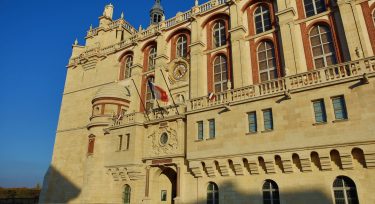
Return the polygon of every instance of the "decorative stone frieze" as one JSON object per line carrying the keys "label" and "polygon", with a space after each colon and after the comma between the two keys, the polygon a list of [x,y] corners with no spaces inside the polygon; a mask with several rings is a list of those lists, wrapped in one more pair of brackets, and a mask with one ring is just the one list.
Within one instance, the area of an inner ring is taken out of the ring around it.
{"label": "decorative stone frieze", "polygon": [[111,176],[112,176],[113,180],[116,181],[122,181],[137,180],[144,179],[145,174],[144,170],[143,165],[124,165],[122,166],[106,167],[107,169],[107,174]]}

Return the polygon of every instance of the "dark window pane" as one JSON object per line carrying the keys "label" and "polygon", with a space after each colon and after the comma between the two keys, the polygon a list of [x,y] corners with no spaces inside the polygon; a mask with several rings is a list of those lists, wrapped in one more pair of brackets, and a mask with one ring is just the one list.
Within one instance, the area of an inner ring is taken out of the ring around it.
{"label": "dark window pane", "polygon": [[324,67],[324,62],[323,58],[318,58],[316,59],[315,60],[315,68],[319,68]]}

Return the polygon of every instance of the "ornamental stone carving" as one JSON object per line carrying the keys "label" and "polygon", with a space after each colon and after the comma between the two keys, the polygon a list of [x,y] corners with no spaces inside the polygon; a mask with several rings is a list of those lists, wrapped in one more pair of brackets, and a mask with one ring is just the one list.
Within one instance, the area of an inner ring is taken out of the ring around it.
{"label": "ornamental stone carving", "polygon": [[152,147],[152,154],[157,155],[172,154],[177,153],[178,145],[178,141],[177,134],[176,130],[173,129],[168,127],[164,127],[159,129],[148,136],[149,141],[150,140]]}

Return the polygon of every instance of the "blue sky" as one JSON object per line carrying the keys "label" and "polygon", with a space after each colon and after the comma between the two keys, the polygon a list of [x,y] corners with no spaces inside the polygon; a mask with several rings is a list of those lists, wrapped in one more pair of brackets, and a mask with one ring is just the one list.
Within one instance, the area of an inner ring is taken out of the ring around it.
{"label": "blue sky", "polygon": [[[77,36],[79,44],[83,44],[86,32],[92,23],[95,28],[98,24],[98,17],[102,14],[104,6],[110,2],[115,6],[114,19],[120,18],[121,11],[124,11],[125,19],[137,29],[141,23],[146,28],[149,22],[148,13],[153,4],[153,0],[115,0],[109,1],[101,0],[0,0],[0,17],[1,21],[0,44],[0,187],[33,187],[38,183],[42,184],[43,177],[49,165],[52,156],[54,141],[62,95],[65,81],[66,65],[71,54],[71,46]],[[165,10],[167,19],[174,16],[178,11],[186,11],[194,5],[194,0],[162,0],[162,4]]]}

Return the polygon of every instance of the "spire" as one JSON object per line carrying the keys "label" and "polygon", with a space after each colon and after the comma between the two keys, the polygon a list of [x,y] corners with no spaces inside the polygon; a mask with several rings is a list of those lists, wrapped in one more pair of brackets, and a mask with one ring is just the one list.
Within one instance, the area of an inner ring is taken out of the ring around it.
{"label": "spire", "polygon": [[161,0],[155,0],[155,2],[151,10],[150,11],[150,24],[156,24],[162,21],[164,16],[164,11],[162,6],[161,5]]}

